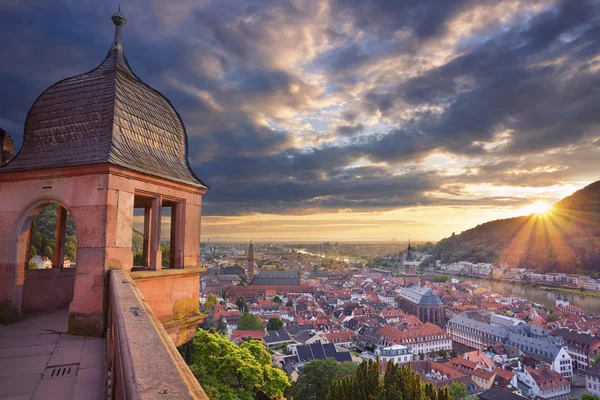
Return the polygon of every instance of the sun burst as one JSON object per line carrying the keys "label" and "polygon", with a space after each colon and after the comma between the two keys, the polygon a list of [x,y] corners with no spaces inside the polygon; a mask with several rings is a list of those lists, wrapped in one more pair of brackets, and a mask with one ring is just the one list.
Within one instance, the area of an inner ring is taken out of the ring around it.
{"label": "sun burst", "polygon": [[523,212],[527,214],[528,215],[533,214],[542,215],[546,215],[552,209],[552,205],[546,202],[542,201],[537,201],[533,203],[524,207],[523,208]]}

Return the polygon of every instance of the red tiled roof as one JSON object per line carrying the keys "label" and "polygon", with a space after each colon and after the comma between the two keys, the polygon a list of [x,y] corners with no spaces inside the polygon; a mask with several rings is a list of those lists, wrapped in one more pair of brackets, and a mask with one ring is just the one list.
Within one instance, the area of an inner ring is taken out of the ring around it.
{"label": "red tiled roof", "polygon": [[537,385],[540,389],[545,389],[558,388],[565,385],[571,383],[567,379],[557,372],[552,370],[546,365],[542,365],[535,368],[530,367],[526,367],[526,371],[530,374],[535,381]]}

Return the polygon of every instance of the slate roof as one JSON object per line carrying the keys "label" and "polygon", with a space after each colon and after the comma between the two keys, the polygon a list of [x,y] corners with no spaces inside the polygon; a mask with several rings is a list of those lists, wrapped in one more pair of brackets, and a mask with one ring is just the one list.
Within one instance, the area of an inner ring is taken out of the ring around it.
{"label": "slate roof", "polygon": [[400,296],[412,302],[420,305],[433,306],[439,306],[443,305],[441,299],[429,288],[414,284],[412,284],[407,287],[402,289],[400,293]]}
{"label": "slate roof", "polygon": [[23,147],[12,161],[0,168],[0,172],[11,172],[109,163],[120,167],[202,188],[208,188],[195,175],[188,164],[187,155],[187,137],[184,125],[178,113],[163,95],[140,80],[132,71],[125,57],[122,44],[114,42],[103,63],[91,71],[59,81],[44,91],[36,100],[29,111],[25,124]]}
{"label": "slate roof", "polygon": [[600,363],[596,363],[594,366],[585,371],[585,375],[600,378]]}
{"label": "slate roof", "polygon": [[449,324],[451,326],[457,325],[463,328],[470,328],[476,330],[476,331],[490,334],[496,337],[499,337],[503,339],[508,339],[509,333],[507,329],[508,328],[495,326],[486,323],[475,320],[470,318],[470,315],[464,312],[450,319]]}
{"label": "slate roof", "polygon": [[570,331],[566,329],[558,329],[552,332],[553,335],[561,337],[568,341],[580,344],[587,347],[591,346],[595,343],[600,340],[599,338],[589,334],[585,333],[581,333],[573,331]]}
{"label": "slate roof", "polygon": [[351,354],[348,352],[337,352],[335,345],[331,343],[325,344],[319,342],[308,345],[303,345],[297,346],[297,360],[301,362],[309,362],[316,359],[320,360],[324,360],[327,358],[333,358],[339,362],[352,361]]}
{"label": "slate roof", "polygon": [[542,338],[532,338],[518,334],[510,333],[507,344],[520,350],[524,353],[529,355],[536,356],[541,359],[545,360],[554,361],[562,348],[563,347],[557,345],[550,341]]}
{"label": "slate roof", "polygon": [[275,270],[270,271],[265,271],[258,273],[252,281],[250,285],[300,285],[300,271],[296,270],[287,270],[283,271]]}
{"label": "slate roof", "polygon": [[285,342],[291,342],[292,340],[286,330],[276,330],[274,331],[267,331],[267,335],[262,339],[265,344],[269,344]]}
{"label": "slate roof", "polygon": [[523,400],[527,399],[527,398],[497,387],[493,387],[477,395],[480,400]]}

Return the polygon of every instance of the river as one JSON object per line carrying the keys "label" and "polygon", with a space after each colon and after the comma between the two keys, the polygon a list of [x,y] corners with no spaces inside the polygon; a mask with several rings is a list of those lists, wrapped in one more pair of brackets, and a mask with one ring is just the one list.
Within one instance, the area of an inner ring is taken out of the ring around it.
{"label": "river", "polygon": [[479,282],[484,286],[488,287],[494,292],[505,295],[514,294],[526,298],[531,302],[542,304],[551,309],[555,309],[555,299],[556,295],[566,296],[569,300],[570,304],[578,307],[590,314],[600,314],[600,297],[596,297],[573,294],[559,291],[550,291],[542,290],[536,287],[528,286],[501,281],[491,281],[486,279],[472,278],[467,279]]}

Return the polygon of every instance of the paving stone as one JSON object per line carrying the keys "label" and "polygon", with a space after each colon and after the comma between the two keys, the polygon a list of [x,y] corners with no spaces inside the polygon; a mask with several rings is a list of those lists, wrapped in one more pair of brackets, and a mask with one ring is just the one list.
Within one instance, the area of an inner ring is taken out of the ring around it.
{"label": "paving stone", "polygon": [[4,378],[0,378],[0,398],[3,398],[7,396],[11,396],[27,394],[31,396],[42,377],[42,374],[26,374],[28,375],[13,376]]}
{"label": "paving stone", "polygon": [[35,391],[32,400],[67,400],[72,398],[76,376],[72,376],[70,377],[47,379],[49,378],[42,379]]}
{"label": "paving stone", "polygon": [[57,345],[54,344],[47,344],[43,345],[29,346],[18,347],[4,348],[0,348],[0,358],[22,357],[29,356],[39,355],[52,354]]}
{"label": "paving stone", "polygon": [[104,397],[104,388],[105,372],[103,368],[90,368],[86,369],[80,369],[78,372],[75,384],[75,389],[73,395],[73,400],[102,400]]}
{"label": "paving stone", "polygon": [[56,344],[60,338],[60,334],[39,334],[35,335],[18,337],[5,337],[0,340],[0,348],[9,348],[31,346],[35,346],[47,344]]}
{"label": "paving stone", "polygon": [[4,358],[0,359],[0,377],[7,377],[31,374],[41,374],[45,369],[51,355],[47,354],[48,355],[40,355],[24,357],[18,357]]}
{"label": "paving stone", "polygon": [[85,338],[84,346],[80,365],[80,369],[93,368],[104,368],[105,355],[106,351],[105,346],[105,339],[89,338]]}
{"label": "paving stone", "polygon": [[57,346],[48,363],[48,366],[56,366],[72,364],[79,364],[81,360],[82,353],[83,347],[83,343],[74,346],[58,347]]}

